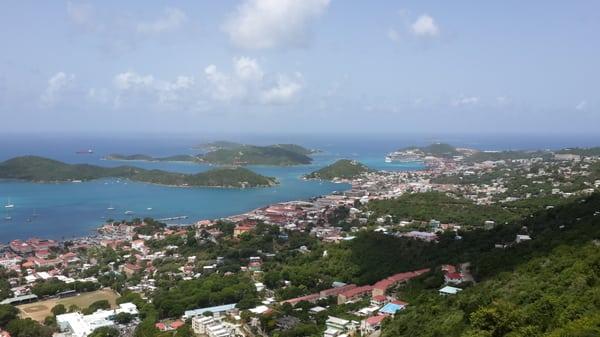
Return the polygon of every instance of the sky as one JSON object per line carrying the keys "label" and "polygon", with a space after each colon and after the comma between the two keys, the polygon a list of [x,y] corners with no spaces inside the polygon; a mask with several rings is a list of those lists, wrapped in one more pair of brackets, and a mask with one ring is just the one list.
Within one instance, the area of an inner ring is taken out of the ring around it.
{"label": "sky", "polygon": [[222,132],[295,133],[326,132],[367,133],[451,132],[594,133],[600,125],[600,1],[383,1],[309,0],[131,1],[20,1],[4,2],[0,11],[0,132],[87,132],[91,133],[168,132]]}

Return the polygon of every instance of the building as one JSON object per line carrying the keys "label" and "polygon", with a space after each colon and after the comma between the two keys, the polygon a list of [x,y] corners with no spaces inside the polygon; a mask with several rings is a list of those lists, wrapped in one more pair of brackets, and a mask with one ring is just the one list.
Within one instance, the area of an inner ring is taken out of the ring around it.
{"label": "building", "polygon": [[212,317],[201,316],[197,316],[192,319],[192,327],[193,331],[197,334],[206,335],[210,337],[234,337],[236,329],[232,324],[222,322],[219,320]]}
{"label": "building", "polygon": [[342,304],[355,299],[362,297],[371,293],[373,288],[373,287],[369,285],[358,287],[357,287],[347,290],[343,292],[338,295],[338,304]]}
{"label": "building", "polygon": [[202,308],[192,310],[188,310],[184,312],[182,319],[185,320],[199,316],[201,316],[207,313],[217,314],[218,315],[222,313],[231,311],[235,309],[236,303],[232,304],[229,304],[217,306]]}
{"label": "building", "polygon": [[350,332],[355,330],[356,326],[352,321],[347,320],[331,316],[329,316],[326,322],[326,329],[324,333],[324,337],[337,337],[345,333]]}
{"label": "building", "polygon": [[373,285],[372,296],[376,296],[383,295],[387,292],[387,290],[396,285],[410,280],[423,274],[429,272],[430,269],[422,269],[414,271],[395,274],[389,277],[379,281]]}
{"label": "building", "polygon": [[438,291],[440,295],[445,295],[443,296],[450,295],[454,295],[461,291],[462,291],[462,289],[450,286],[445,286]]}
{"label": "building", "polygon": [[116,315],[120,313],[127,313],[133,315],[138,315],[139,313],[134,303],[121,303],[117,309],[113,310],[99,310],[92,314],[88,315],[84,315],[78,312],[68,313],[56,316],[56,321],[59,328],[64,335],[70,337],[86,337],[96,329],[102,327],[113,326],[116,324],[113,320]]}

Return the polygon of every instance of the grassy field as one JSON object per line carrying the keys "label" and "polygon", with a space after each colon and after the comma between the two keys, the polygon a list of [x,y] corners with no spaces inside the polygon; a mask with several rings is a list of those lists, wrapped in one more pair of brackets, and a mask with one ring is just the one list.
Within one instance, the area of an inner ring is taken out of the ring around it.
{"label": "grassy field", "polygon": [[61,299],[53,299],[16,306],[20,309],[21,315],[24,319],[28,317],[34,320],[41,322],[48,316],[52,315],[51,310],[56,304],[63,304],[67,309],[73,304],[81,308],[86,308],[92,303],[99,300],[108,300],[112,307],[116,307],[116,299],[118,298],[118,294],[109,289],[102,289],[93,292],[85,293],[75,296]]}

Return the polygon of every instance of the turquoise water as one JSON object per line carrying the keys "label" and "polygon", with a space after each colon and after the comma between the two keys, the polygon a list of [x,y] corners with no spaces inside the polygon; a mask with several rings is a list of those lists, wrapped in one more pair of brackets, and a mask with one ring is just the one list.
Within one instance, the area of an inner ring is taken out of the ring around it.
{"label": "turquoise water", "polygon": [[[414,170],[422,167],[418,163],[388,164],[383,161],[386,150],[364,151],[360,154],[352,152],[350,145],[347,150],[338,149],[315,155],[314,164],[290,167],[249,166],[260,174],[276,177],[281,185],[270,188],[230,189],[208,188],[177,188],[113,179],[108,179],[79,183],[42,184],[17,181],[0,181],[0,213],[0,242],[35,236],[58,239],[87,235],[107,219],[126,219],[134,217],[147,217],[162,218],[186,215],[188,219],[178,221],[189,224],[202,219],[211,219],[238,214],[275,202],[305,199],[348,189],[348,184],[301,180],[301,176],[340,158],[351,158],[360,160],[374,168],[392,170]],[[0,153],[0,160],[23,154],[36,154],[74,163],[84,162],[106,166],[129,165],[190,173],[208,170],[211,166],[188,163],[163,163],[102,161],[101,157],[110,153],[145,153],[153,155],[164,155],[197,152],[190,149],[191,141],[131,142],[101,140],[95,139],[94,144],[95,153],[91,155],[76,155],[75,151],[93,146],[78,141],[22,142],[12,147],[4,147]],[[16,206],[12,209],[6,209],[2,206],[9,201]],[[124,211],[133,211],[133,215],[126,215]],[[3,219],[7,216],[13,217],[10,221]]]}

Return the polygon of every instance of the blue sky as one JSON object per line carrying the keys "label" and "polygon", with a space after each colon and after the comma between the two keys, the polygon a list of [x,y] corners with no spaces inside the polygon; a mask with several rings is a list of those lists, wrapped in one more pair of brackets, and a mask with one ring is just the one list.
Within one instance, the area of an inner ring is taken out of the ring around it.
{"label": "blue sky", "polygon": [[414,132],[595,132],[600,124],[600,3],[596,1],[353,1],[331,0],[226,0],[222,1],[99,1],[95,2],[23,1],[5,3],[0,14],[0,131],[24,132],[28,131],[131,132],[135,131],[204,132]]}

